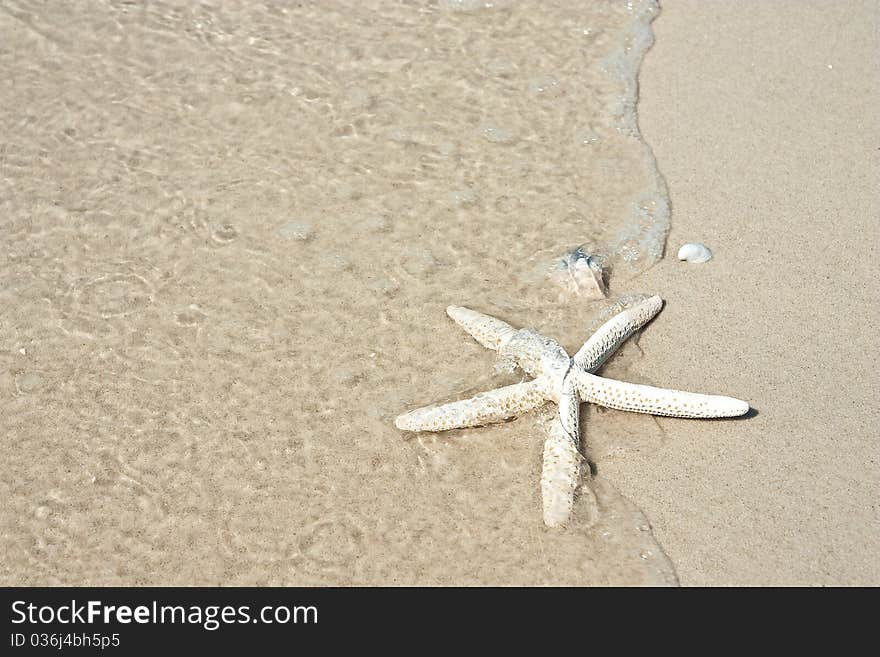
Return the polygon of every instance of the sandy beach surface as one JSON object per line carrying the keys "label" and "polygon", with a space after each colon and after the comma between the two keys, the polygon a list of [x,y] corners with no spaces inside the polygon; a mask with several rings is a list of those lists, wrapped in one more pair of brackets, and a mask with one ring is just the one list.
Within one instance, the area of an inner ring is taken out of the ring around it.
{"label": "sandy beach surface", "polygon": [[[406,3],[108,2],[39,3],[21,0],[0,9],[0,69],[11,82],[0,100],[0,300],[1,584],[181,585],[522,584],[532,585],[880,584],[878,494],[877,130],[876,2],[667,2],[659,16],[653,1],[579,3],[446,0]],[[542,524],[540,479],[547,410],[500,424],[436,434],[398,431],[397,414],[523,380],[446,318],[447,305],[463,304],[553,336],[572,353],[608,313],[644,294],[660,294],[667,305],[643,333],[626,344],[603,369],[612,378],[746,399],[757,411],[749,418],[717,421],[660,418],[583,406],[583,448],[594,470],[565,528]],[[611,269],[609,298],[589,299],[572,269],[579,246]],[[701,266],[675,260],[681,242],[708,243],[716,257]]]}
{"label": "sandy beach surface", "polygon": [[[646,378],[701,389],[729,389],[750,401],[759,413],[748,421],[694,424],[662,420],[665,438],[661,451],[633,453],[602,469],[651,518],[656,535],[674,563],[682,584],[880,584],[878,492],[880,488],[878,341],[874,328],[878,319],[878,139],[877,4],[870,2],[773,2],[728,3],[669,0],[653,26],[657,40],[641,70],[640,124],[669,186],[674,213],[666,257],[640,284],[663,291],[668,305],[640,343],[650,355],[639,364]],[[679,263],[674,257],[680,243],[702,241],[715,249],[715,258],[704,266]]]}
{"label": "sandy beach surface", "polygon": [[[84,0],[75,3],[12,3],[0,12],[0,67],[14,83],[0,103],[7,138],[2,151],[3,235],[0,341],[0,422],[6,466],[0,479],[3,581],[28,584],[671,584],[676,576],[641,511],[601,477],[592,482],[567,527],[551,532],[542,522],[540,485],[544,416],[536,413],[505,424],[441,434],[411,434],[395,429],[394,417],[417,406],[464,397],[522,379],[453,325],[444,309],[461,303],[546,332],[576,349],[597,315],[619,300],[569,298],[550,275],[579,244],[603,245],[620,281],[631,280],[661,256],[668,217],[665,189],[635,124],[636,76],[657,6],[652,2],[427,2],[205,3],[156,2],[142,5]],[[658,431],[651,419],[610,416],[592,435],[618,432]],[[638,351],[630,344],[615,363],[623,369]]]}

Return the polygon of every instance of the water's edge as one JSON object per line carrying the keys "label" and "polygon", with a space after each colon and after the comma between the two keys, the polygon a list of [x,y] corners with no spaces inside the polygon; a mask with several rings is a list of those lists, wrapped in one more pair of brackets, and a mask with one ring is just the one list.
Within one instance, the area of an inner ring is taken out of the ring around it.
{"label": "water's edge", "polygon": [[[639,80],[645,59],[655,44],[653,23],[661,14],[662,9],[656,0],[647,0],[647,5],[643,10],[642,17],[632,25],[631,45],[622,47],[613,60],[617,62],[626,62],[627,66],[618,66],[627,93],[622,104],[621,121],[622,127],[640,141],[644,158],[653,172],[652,189],[648,189],[644,198],[635,200],[633,215],[618,235],[615,251],[619,251],[643,232],[644,252],[649,255],[646,265],[630,273],[634,278],[645,272],[664,257],[667,238],[671,224],[672,208],[666,181],[660,170],[655,154],[640,130],[638,118]],[[663,547],[644,511],[631,500],[617,491],[623,498],[643,515],[651,529],[651,536],[668,568],[671,584],[680,585],[675,565]],[[627,261],[625,253],[621,253],[623,260]]]}
{"label": "water's edge", "polygon": [[658,165],[652,149],[641,133],[638,121],[639,75],[645,57],[653,45],[655,40],[652,24],[660,14],[661,9],[657,0],[645,0],[638,11],[639,17],[632,23],[631,32],[626,43],[606,59],[607,70],[616,70],[625,87],[620,103],[618,122],[621,131],[640,141],[643,156],[652,174],[642,196],[634,199],[630,216],[616,237],[614,250],[623,261],[629,264],[629,274],[636,275],[647,270],[663,257],[670,224],[671,209],[667,186]]}

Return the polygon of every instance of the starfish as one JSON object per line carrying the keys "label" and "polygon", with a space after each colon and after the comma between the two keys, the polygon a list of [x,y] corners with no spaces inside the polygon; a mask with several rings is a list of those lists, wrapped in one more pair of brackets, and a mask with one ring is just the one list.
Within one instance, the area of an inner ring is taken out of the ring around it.
{"label": "starfish", "polygon": [[598,376],[594,374],[623,342],[652,319],[662,309],[663,301],[659,296],[652,296],[619,313],[603,324],[572,357],[554,340],[528,328],[516,329],[502,320],[459,306],[448,306],[447,314],[484,347],[497,351],[502,358],[510,359],[534,379],[482,393],[472,398],[414,410],[395,418],[396,428],[408,431],[443,431],[504,421],[536,409],[549,401],[558,405],[558,416],[552,419],[544,446],[541,485],[544,523],[551,527],[563,524],[570,516],[584,458],[580,452],[579,410],[581,402],[588,402],[615,409],[664,416],[688,418],[713,418],[741,416],[749,411],[749,403],[729,397],[693,393],[629,383]]}

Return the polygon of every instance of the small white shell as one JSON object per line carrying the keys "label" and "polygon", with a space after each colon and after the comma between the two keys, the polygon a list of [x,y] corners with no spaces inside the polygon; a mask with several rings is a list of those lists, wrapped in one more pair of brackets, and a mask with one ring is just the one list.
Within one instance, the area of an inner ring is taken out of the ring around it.
{"label": "small white shell", "polygon": [[713,254],[709,248],[703,244],[699,243],[686,243],[678,250],[678,259],[691,263],[702,263],[711,259]]}

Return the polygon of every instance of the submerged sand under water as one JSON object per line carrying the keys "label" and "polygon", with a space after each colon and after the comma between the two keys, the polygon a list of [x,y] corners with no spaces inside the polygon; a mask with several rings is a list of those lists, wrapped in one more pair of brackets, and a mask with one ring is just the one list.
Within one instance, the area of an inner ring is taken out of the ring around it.
{"label": "submerged sand under water", "polygon": [[[0,68],[10,83],[0,99],[3,254],[0,263],[0,433],[3,443],[0,580],[5,584],[588,584],[675,583],[676,577],[643,514],[601,478],[603,457],[628,449],[655,450],[664,437],[652,417],[585,411],[586,448],[597,469],[596,504],[579,504],[571,526],[551,532],[541,522],[539,481],[543,432],[533,415],[500,426],[434,435],[404,435],[392,426],[398,412],[517,380],[495,372],[493,358],[444,316],[448,303],[469,306],[545,332],[575,350],[614,297],[614,283],[645,269],[661,256],[669,218],[664,185],[635,124],[636,74],[656,9],[653,3],[409,3],[153,3],[94,2],[5,3],[0,15]],[[615,267],[609,302],[568,297],[544,274],[549,265],[579,244],[604,252]],[[639,349],[629,344],[609,367],[622,377]]]}

